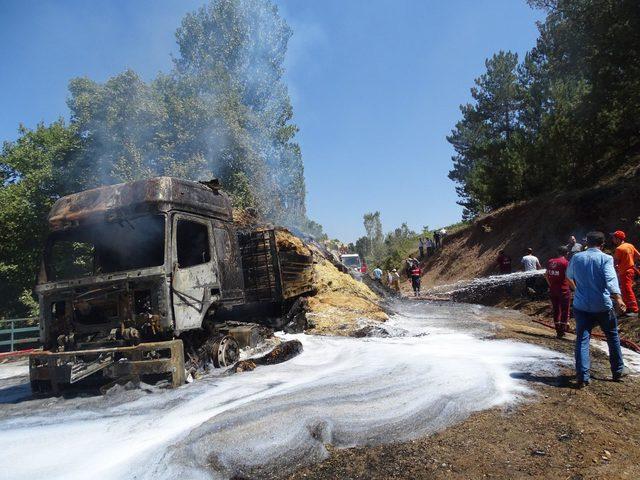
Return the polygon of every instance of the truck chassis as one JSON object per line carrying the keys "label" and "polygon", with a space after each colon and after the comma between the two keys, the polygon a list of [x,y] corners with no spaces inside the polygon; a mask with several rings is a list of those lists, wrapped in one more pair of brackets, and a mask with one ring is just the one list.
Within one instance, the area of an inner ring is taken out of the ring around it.
{"label": "truck chassis", "polygon": [[131,378],[138,379],[146,375],[165,375],[170,376],[172,388],[185,384],[184,353],[183,342],[177,339],[168,341],[144,343],[134,346],[119,347],[63,352],[43,352],[30,354],[29,361],[31,385],[33,393],[59,393],[64,386],[74,384],[101,370],[103,377],[110,379]]}

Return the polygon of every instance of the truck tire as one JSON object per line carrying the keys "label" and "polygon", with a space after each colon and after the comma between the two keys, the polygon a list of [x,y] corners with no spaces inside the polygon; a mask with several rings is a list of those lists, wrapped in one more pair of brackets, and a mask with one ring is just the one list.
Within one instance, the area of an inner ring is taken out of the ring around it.
{"label": "truck tire", "polygon": [[228,335],[217,337],[211,344],[209,354],[214,367],[221,368],[230,366],[236,363],[239,358],[239,347],[237,341],[232,337]]}

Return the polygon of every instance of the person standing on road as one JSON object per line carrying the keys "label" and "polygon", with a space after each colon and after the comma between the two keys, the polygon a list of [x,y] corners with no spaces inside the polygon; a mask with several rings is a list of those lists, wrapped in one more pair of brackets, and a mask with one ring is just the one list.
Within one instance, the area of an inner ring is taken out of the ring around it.
{"label": "person standing on road", "polygon": [[558,256],[549,260],[547,266],[545,277],[549,286],[550,298],[552,305],[553,318],[557,337],[562,338],[567,333],[571,295],[570,284],[566,277],[566,272],[569,262],[567,258],[569,254],[569,249],[565,246],[558,247]]}
{"label": "person standing on road", "polygon": [[393,269],[390,275],[391,277],[391,288],[393,288],[396,292],[400,292],[400,276],[396,269]]}
{"label": "person standing on road", "polygon": [[422,271],[418,264],[414,264],[414,265],[410,272],[411,278],[412,287],[414,292],[414,296],[419,296],[420,294],[421,279]]}
{"label": "person standing on road", "polygon": [[633,287],[637,269],[635,265],[636,261],[640,260],[640,254],[632,244],[626,241],[626,236],[625,232],[618,230],[612,234],[612,240],[616,248],[613,257],[623,300],[627,308],[626,313],[621,316],[630,317],[638,317],[638,306]]}
{"label": "person standing on road", "polygon": [[497,259],[498,272],[501,274],[508,274],[512,273],[512,260],[510,256],[505,253],[505,250],[500,250]]}
{"label": "person standing on road", "polygon": [[577,242],[575,236],[569,236],[569,241],[566,247],[568,250],[568,260],[569,260],[577,253],[581,252],[583,249],[583,245]]}
{"label": "person standing on road", "polygon": [[440,244],[442,247],[445,238],[447,234],[447,230],[444,228],[443,228],[439,231],[440,237]]}
{"label": "person standing on road", "polygon": [[407,257],[405,271],[407,278],[411,278],[411,272],[414,266],[419,264],[419,262],[416,258],[409,257],[408,259]]}
{"label": "person standing on road", "polygon": [[419,258],[422,259],[424,258],[425,248],[425,242],[423,238],[421,237],[420,236],[418,244],[419,254]]}
{"label": "person standing on road", "polygon": [[439,231],[434,231],[433,235],[435,244],[435,249],[440,248],[441,244],[441,239]]}
{"label": "person standing on road", "polygon": [[[522,270],[525,272],[531,272],[542,269],[542,267],[537,257],[533,255],[533,248],[527,248],[526,255],[522,257],[521,262]],[[535,276],[530,276],[526,278],[525,283],[528,294],[532,295],[536,294],[535,286],[536,282]]]}
{"label": "person standing on road", "polygon": [[382,280],[383,271],[381,270],[379,266],[377,266],[373,271],[374,277],[377,281],[381,282]]}
{"label": "person standing on road", "polygon": [[587,250],[574,255],[567,269],[566,276],[572,282],[575,289],[573,307],[576,325],[575,364],[577,381],[580,388],[590,383],[590,356],[589,349],[591,329],[598,324],[607,338],[610,364],[613,380],[618,381],[627,374],[622,355],[616,314],[614,310],[614,302],[619,312],[624,312],[626,308],[621,295],[612,257],[602,252],[602,248],[605,242],[605,235],[600,232],[590,232],[587,236]]}

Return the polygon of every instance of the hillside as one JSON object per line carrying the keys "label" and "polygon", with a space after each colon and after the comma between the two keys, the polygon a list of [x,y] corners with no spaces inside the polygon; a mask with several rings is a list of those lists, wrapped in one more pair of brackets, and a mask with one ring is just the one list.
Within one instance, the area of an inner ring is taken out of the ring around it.
{"label": "hillside", "polygon": [[510,205],[480,217],[471,224],[447,236],[443,248],[425,262],[425,280],[427,287],[495,273],[495,259],[502,248],[512,257],[515,269],[519,268],[519,260],[527,247],[531,247],[543,263],[554,254],[557,246],[566,244],[569,235],[575,235],[579,242],[588,231],[595,230],[610,232],[620,228],[626,232],[630,241],[635,244],[640,243],[640,226],[636,223],[640,215],[640,205],[637,198],[640,178],[640,168],[635,168],[632,172],[589,189],[560,193]]}

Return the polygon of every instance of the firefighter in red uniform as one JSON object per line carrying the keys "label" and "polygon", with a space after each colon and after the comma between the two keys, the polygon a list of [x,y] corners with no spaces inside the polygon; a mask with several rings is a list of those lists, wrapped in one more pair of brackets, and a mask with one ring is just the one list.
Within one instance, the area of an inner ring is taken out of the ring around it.
{"label": "firefighter in red uniform", "polygon": [[549,286],[550,298],[552,305],[553,316],[557,337],[562,338],[567,331],[571,298],[571,289],[570,284],[566,276],[566,271],[569,264],[568,257],[569,251],[566,246],[558,247],[558,256],[549,260],[547,264],[547,269],[545,275]]}
{"label": "firefighter in red uniform", "polygon": [[506,254],[504,250],[500,250],[497,260],[498,270],[500,274],[508,274],[512,273],[512,261],[510,256]]}

